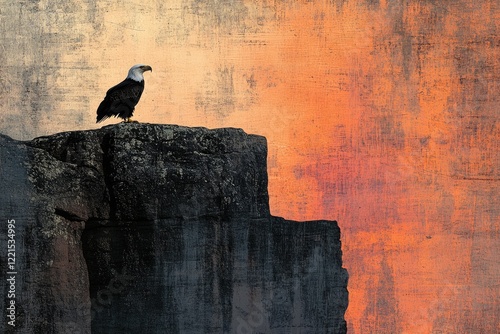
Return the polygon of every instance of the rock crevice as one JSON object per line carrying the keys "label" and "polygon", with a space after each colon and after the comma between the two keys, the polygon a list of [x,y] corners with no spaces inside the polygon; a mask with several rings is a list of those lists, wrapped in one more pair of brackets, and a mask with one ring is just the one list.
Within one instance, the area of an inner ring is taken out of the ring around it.
{"label": "rock crevice", "polygon": [[[0,195],[0,213],[3,219],[17,220],[18,261],[17,330],[36,333],[66,333],[76,329],[81,333],[291,333],[346,333],[344,315],[347,305],[347,272],[343,269],[339,227],[335,221],[294,222],[271,216],[267,191],[266,142],[264,137],[246,134],[240,129],[209,129],[147,124],[121,124],[90,131],[65,132],[22,143],[0,135],[1,186],[13,190]],[[11,328],[1,323],[0,331],[8,333]],[[1,242],[6,242],[7,236],[1,230]],[[9,300],[3,298],[4,310]],[[3,292],[7,288],[2,276]]]}

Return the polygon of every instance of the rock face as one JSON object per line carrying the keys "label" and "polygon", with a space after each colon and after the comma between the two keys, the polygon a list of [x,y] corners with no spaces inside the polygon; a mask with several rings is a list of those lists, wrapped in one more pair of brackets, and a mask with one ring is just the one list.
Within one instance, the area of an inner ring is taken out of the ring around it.
{"label": "rock face", "polygon": [[[15,300],[15,332],[41,333],[346,333],[344,315],[347,305],[347,272],[342,267],[340,230],[334,221],[294,222],[271,216],[268,205],[266,159],[267,151],[265,138],[247,134],[237,129],[209,129],[147,124],[119,124],[92,131],[70,132],[35,139],[29,142],[18,142],[4,136],[0,137],[1,179],[0,214],[6,225],[8,220],[15,220],[16,261],[14,270],[16,297],[6,298],[11,285],[5,280],[10,277],[4,269],[1,274],[4,297],[1,302],[3,311]],[[8,230],[5,226],[0,233],[2,245],[7,245]],[[12,326],[1,322],[0,333],[12,331]],[[8,263],[6,252],[1,253],[1,262]]]}

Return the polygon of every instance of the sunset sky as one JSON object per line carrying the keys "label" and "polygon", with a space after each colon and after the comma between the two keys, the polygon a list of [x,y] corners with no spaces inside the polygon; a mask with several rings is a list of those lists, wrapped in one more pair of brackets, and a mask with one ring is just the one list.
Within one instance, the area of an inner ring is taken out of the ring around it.
{"label": "sunset sky", "polygon": [[[500,221],[500,70],[500,9],[497,1],[340,0],[322,1],[181,1],[139,0],[124,1],[10,2],[3,0],[0,15],[0,110],[0,133],[24,140],[57,132],[100,128],[95,122],[95,111],[108,88],[123,80],[132,64],[143,63],[152,66],[154,72],[145,74],[146,88],[134,116],[138,121],[213,128],[236,127],[267,137],[270,204],[273,215],[300,221],[318,219],[337,220],[342,232],[344,266],[349,272],[349,306],[346,316],[349,333],[499,333]],[[103,125],[120,122],[113,119]]]}

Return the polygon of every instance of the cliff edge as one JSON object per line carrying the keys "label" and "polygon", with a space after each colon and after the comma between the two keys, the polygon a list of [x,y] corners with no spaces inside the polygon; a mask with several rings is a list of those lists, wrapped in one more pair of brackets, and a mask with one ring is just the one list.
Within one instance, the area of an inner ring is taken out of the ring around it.
{"label": "cliff edge", "polygon": [[0,239],[4,251],[0,253],[1,264],[7,264],[0,274],[3,297],[0,302],[7,321],[0,322],[0,332],[49,333],[346,333],[344,314],[347,307],[347,271],[343,269],[339,227],[335,221],[294,222],[271,216],[268,203],[266,162],[267,150],[265,138],[230,128],[213,130],[154,124],[118,124],[95,130],[60,133],[23,143],[0,135],[0,216],[3,222]]}

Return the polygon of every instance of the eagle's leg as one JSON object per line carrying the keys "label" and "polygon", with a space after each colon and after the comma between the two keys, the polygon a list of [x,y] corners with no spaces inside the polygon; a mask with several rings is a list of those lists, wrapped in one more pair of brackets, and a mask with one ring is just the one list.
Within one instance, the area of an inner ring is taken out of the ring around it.
{"label": "eagle's leg", "polygon": [[126,118],[125,118],[124,122],[127,123],[138,123],[138,121],[130,119],[132,118],[130,117]]}

